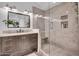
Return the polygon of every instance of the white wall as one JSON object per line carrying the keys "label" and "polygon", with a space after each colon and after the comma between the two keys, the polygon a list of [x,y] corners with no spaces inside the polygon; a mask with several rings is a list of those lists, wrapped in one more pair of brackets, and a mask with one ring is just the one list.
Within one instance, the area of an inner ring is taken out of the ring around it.
{"label": "white wall", "polygon": [[7,24],[6,26],[5,23],[4,24],[3,20],[6,20],[8,15],[6,14],[8,14],[6,10],[1,8],[0,9],[0,30],[3,30],[7,28]]}
{"label": "white wall", "polygon": [[[0,32],[2,32],[2,31],[10,29],[11,30],[16,29],[20,29],[18,28],[9,28],[6,26],[8,25],[4,23],[3,20],[7,20],[8,16],[8,10],[4,8],[0,8]],[[31,14],[27,14],[30,16],[30,25],[31,27],[29,28],[33,28],[33,14],[29,13]],[[25,29],[27,28],[22,28]],[[21,11],[20,13],[22,13]]]}
{"label": "white wall", "polygon": [[0,8],[4,7],[7,3],[10,7],[12,6],[16,6],[17,9],[21,11],[24,11],[26,8],[28,11],[32,11],[32,6],[35,4],[32,2],[0,2]]}

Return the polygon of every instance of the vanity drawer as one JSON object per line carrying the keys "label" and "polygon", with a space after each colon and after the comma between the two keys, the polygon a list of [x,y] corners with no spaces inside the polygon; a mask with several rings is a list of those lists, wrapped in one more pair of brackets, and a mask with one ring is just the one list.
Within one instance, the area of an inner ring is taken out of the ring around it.
{"label": "vanity drawer", "polygon": [[16,37],[5,37],[3,38],[2,39],[2,51],[3,55],[6,53],[11,54],[11,53],[16,51]]}
{"label": "vanity drawer", "polygon": [[15,47],[13,46],[6,46],[5,48],[4,46],[2,52],[5,53],[10,53],[15,52]]}
{"label": "vanity drawer", "polygon": [[[27,43],[29,42],[29,43],[37,43],[38,40],[38,34],[36,33],[35,34],[23,35],[23,36],[20,36],[20,39],[22,39],[22,41],[26,41]],[[27,41],[29,41],[27,42]]]}
{"label": "vanity drawer", "polygon": [[[18,51],[23,51],[23,50],[26,50],[27,51],[26,53],[32,51],[34,52],[34,51],[37,51],[37,46],[38,46],[38,35],[37,34],[21,35],[21,36],[18,36],[19,39],[18,39],[17,43],[18,42]],[[27,50],[28,50],[28,51]]]}
{"label": "vanity drawer", "polygon": [[[12,36],[8,37],[4,37],[1,39],[2,41],[1,45],[2,43],[2,55],[9,54],[7,55],[12,55],[13,54],[17,52],[19,53],[23,51],[26,51],[25,53],[27,54],[31,52],[37,51],[38,41],[38,34],[28,34],[28,35],[14,36],[10,37]],[[25,52],[23,52],[23,53],[24,53]],[[15,55],[16,55],[17,54],[15,54]]]}
{"label": "vanity drawer", "polygon": [[3,46],[15,45],[15,39],[12,37],[13,38],[9,37],[5,37],[7,38],[3,38],[2,43]]}
{"label": "vanity drawer", "polygon": [[29,35],[30,43],[32,43],[31,48],[32,51],[37,51],[38,43],[38,34],[34,33],[36,34],[31,34]]}

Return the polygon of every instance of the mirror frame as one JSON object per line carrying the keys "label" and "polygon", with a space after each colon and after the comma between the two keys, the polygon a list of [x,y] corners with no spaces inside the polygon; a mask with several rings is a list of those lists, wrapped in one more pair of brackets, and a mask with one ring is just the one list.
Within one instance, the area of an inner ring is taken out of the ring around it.
{"label": "mirror frame", "polygon": [[[29,28],[31,27],[30,23],[30,15],[28,15],[16,12],[8,11],[7,21],[8,19],[9,21],[9,16],[10,18],[9,13],[17,14],[19,15],[28,16],[29,18]],[[7,26],[9,28],[28,28],[28,27],[9,27],[8,23]]]}

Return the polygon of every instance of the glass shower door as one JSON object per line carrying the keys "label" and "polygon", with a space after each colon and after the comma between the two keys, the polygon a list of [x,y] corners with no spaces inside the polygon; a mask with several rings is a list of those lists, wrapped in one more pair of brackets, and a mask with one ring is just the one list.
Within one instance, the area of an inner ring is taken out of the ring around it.
{"label": "glass shower door", "polygon": [[79,55],[78,50],[79,52],[79,45],[78,47],[79,42],[78,37],[79,39],[78,32],[78,24],[79,26],[78,21],[78,10],[77,12],[78,8],[78,3],[74,2],[63,2],[53,7],[49,10],[50,12],[50,55],[53,56],[68,56],[75,55]]}

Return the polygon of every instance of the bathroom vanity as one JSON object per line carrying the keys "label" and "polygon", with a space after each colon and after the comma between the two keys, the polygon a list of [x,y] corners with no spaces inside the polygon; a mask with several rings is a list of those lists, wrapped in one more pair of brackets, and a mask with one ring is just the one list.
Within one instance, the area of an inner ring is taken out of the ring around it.
{"label": "bathroom vanity", "polygon": [[[15,56],[23,56],[28,54],[32,52],[39,52],[41,46],[41,42],[40,38],[39,31],[38,29],[33,29],[33,23],[32,20],[33,20],[32,16],[33,18],[32,14],[26,14],[22,12],[18,11],[19,12],[15,12],[10,10],[5,10],[5,8],[0,8],[0,23],[1,21],[0,26],[0,55],[2,56],[6,56],[10,55]],[[26,30],[23,29],[27,29],[25,28],[30,29],[31,27],[32,31]]]}
{"label": "bathroom vanity", "polygon": [[[39,42],[39,30],[33,30],[28,32],[18,32],[18,33],[15,32],[15,33],[0,33],[0,55],[3,55],[4,56],[12,55],[12,56],[23,56],[33,52],[36,52],[39,51],[39,43],[41,43]],[[38,42],[39,42],[39,43]]]}

